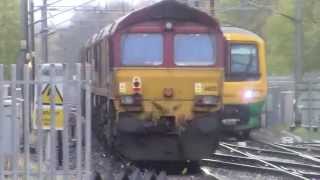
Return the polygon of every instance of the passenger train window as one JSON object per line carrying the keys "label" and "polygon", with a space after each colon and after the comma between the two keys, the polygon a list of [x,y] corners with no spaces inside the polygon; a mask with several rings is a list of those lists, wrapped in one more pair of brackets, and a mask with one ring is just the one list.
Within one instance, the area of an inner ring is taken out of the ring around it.
{"label": "passenger train window", "polygon": [[121,61],[123,65],[128,66],[154,66],[163,64],[163,36],[160,34],[156,34],[137,33],[133,34],[127,34],[122,36],[122,56]]}
{"label": "passenger train window", "polygon": [[206,34],[179,34],[175,36],[174,41],[174,56],[175,64],[179,66],[203,66],[214,65],[216,61],[215,54],[215,39],[212,35]]}
{"label": "passenger train window", "polygon": [[259,73],[258,70],[258,54],[256,45],[250,44],[232,44],[231,47],[231,56],[230,69],[231,73],[240,73],[255,74]]}

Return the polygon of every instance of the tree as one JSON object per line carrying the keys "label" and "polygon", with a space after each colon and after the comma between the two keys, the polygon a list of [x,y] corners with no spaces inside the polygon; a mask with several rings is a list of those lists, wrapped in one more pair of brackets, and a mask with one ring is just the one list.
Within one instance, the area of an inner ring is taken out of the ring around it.
{"label": "tree", "polygon": [[283,1],[279,0],[275,6],[273,14],[268,18],[266,23],[264,27],[265,38],[267,47],[267,60],[269,72],[270,75],[287,75],[293,73],[293,63],[294,41],[293,37],[294,31],[294,21],[289,17],[294,17],[294,1],[290,0],[291,1]]}
{"label": "tree", "polygon": [[100,30],[106,26],[110,24],[116,19],[121,16],[126,14],[131,8],[128,4],[118,3],[120,2],[115,2],[105,7],[87,7],[86,10],[81,11],[77,11],[71,19],[71,25],[60,30],[53,36],[51,38],[49,58],[49,61],[54,62],[60,61],[65,62],[76,62],[80,61],[80,53],[81,47],[83,47],[87,40]]}
{"label": "tree", "polygon": [[319,0],[307,0],[309,1],[305,1],[304,20],[304,32],[305,30],[304,37],[305,41],[304,42],[305,46],[304,47],[304,60],[303,58],[304,66],[304,72],[320,71],[320,50],[319,52],[320,47],[320,37],[319,39],[320,30],[319,25],[320,27],[320,4]]}
{"label": "tree", "polygon": [[0,64],[10,64],[15,62],[19,52],[20,29],[19,27],[20,23],[19,18],[19,5],[18,0],[1,0],[0,7]]}
{"label": "tree", "polygon": [[[250,30],[257,33],[265,39],[267,46],[267,58],[269,73],[271,75],[287,75],[293,73],[294,37],[294,23],[296,23],[294,17],[295,0],[271,0],[267,1],[263,0],[218,0],[219,8],[224,7],[238,7],[231,11],[225,11],[217,12],[220,21]],[[320,25],[320,0],[305,0],[304,3],[304,17],[303,21],[304,29],[304,55],[302,60],[304,65],[304,72],[319,71],[320,69],[320,63],[319,59],[320,55],[320,39],[318,38],[320,31],[319,25]],[[250,7],[257,8],[255,9],[250,10]]]}

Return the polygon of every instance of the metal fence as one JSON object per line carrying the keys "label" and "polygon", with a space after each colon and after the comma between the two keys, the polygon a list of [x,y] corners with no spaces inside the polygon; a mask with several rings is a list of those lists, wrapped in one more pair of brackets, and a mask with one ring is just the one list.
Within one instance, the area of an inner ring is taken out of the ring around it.
{"label": "metal fence", "polygon": [[297,100],[298,106],[297,108],[299,115],[298,117],[301,122],[301,126],[304,127],[308,128],[317,129],[320,127],[320,82],[318,81],[308,80],[310,81],[298,83],[297,86],[298,98]]}
{"label": "metal fence", "polygon": [[63,65],[51,64],[44,65],[36,65],[33,71],[27,66],[24,67],[24,80],[16,80],[16,64],[9,67],[0,64],[0,180],[14,179],[32,180],[58,179],[69,180],[87,180],[91,179],[91,110],[90,67],[82,67],[78,64],[65,64]]}
{"label": "metal fence", "polygon": [[266,118],[267,126],[272,126],[280,124],[292,124],[294,121],[294,84],[292,80],[288,79],[280,79],[274,80],[274,79],[269,81],[269,85],[266,109]]}
{"label": "metal fence", "polygon": [[[290,79],[274,79],[269,81],[269,91],[267,101],[266,113],[269,126],[280,124],[288,124],[292,126],[296,126],[298,121],[301,127],[312,128],[316,129],[320,127],[320,80],[309,80],[305,79],[304,81],[297,83]],[[297,104],[295,109],[295,103]]]}

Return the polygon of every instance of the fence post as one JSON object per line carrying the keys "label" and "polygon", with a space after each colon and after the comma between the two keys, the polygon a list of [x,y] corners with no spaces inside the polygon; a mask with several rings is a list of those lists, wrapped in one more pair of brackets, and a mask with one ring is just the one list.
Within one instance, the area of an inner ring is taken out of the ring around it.
{"label": "fence post", "polygon": [[[4,75],[4,69],[3,65],[0,65],[0,119],[1,123],[0,124],[2,124],[2,123],[4,119],[4,112],[3,95],[4,97],[3,91],[4,85],[3,87]],[[0,180],[4,180],[4,156],[3,149],[4,145],[3,144],[3,133],[4,132],[0,131]],[[1,126],[0,127],[1,129]]]}
{"label": "fence post", "polygon": [[[76,163],[77,175],[77,179],[81,179],[82,171],[82,154],[81,150],[82,142],[82,134],[83,134],[82,129],[83,123],[82,118],[81,114],[82,116],[81,98],[77,98],[77,100],[76,105],[77,103],[76,110],[76,123],[75,121],[76,127],[76,139],[77,137],[76,152],[77,156]],[[81,68],[80,64],[76,64],[76,84],[77,94],[81,95],[81,84],[82,86],[81,77]],[[87,105],[87,101],[82,103],[86,103]]]}
{"label": "fence post", "polygon": [[310,143],[311,139],[310,132],[312,128],[312,123],[311,119],[312,115],[311,116],[312,112],[312,107],[313,109],[312,104],[312,82],[310,81],[308,81],[307,86],[308,86],[307,90],[308,88],[307,103],[308,101],[307,106],[307,118],[308,126],[307,124],[308,128],[307,127],[308,131],[308,140]]}
{"label": "fence post", "polygon": [[64,74],[63,77],[63,94],[65,98],[64,99],[63,103],[64,119],[63,139],[63,168],[64,174],[63,179],[65,180],[69,180],[70,175],[69,177],[67,174],[70,168],[69,165],[69,128],[69,121],[70,105],[67,98],[68,94],[65,93],[69,90],[68,89],[65,85],[70,84],[68,83],[69,77],[69,71],[70,67],[68,65],[70,64],[67,64],[65,68]]}
{"label": "fence post", "polygon": [[50,179],[52,180],[56,179],[56,168],[57,164],[56,162],[57,152],[56,139],[57,141],[56,122],[56,104],[55,106],[56,89],[55,87],[56,85],[55,79],[56,75],[56,68],[54,64],[50,64],[50,73],[49,87],[51,88],[51,92],[49,96],[50,100],[50,120],[51,124],[49,132],[50,134],[50,149],[49,153],[50,157],[50,175],[51,173]]}
{"label": "fence post", "polygon": [[18,164],[19,158],[18,160],[19,154],[19,130],[18,125],[19,125],[17,121],[16,112],[17,108],[16,107],[16,79],[17,81],[16,74],[16,65],[12,64],[14,65],[11,65],[11,99],[12,97],[11,104],[11,119],[13,126],[12,133],[13,141],[13,155],[12,162],[13,176],[13,180],[17,180],[18,178],[17,174],[18,168]]}
{"label": "fence post", "polygon": [[86,167],[85,165],[86,175],[86,180],[90,180],[92,175],[91,170],[91,79],[90,72],[91,74],[90,67],[91,66],[85,66],[85,84],[84,82],[85,88],[85,109],[86,107],[85,114],[85,120],[86,124],[85,135],[86,135],[85,139],[86,139],[85,157]]}
{"label": "fence post", "polygon": [[43,109],[42,104],[42,99],[41,94],[42,90],[42,86],[41,71],[40,66],[38,63],[35,67],[35,72],[36,76],[35,79],[36,94],[35,98],[37,98],[37,101],[35,101],[36,108],[36,119],[34,119],[34,125],[36,128],[34,129],[37,129],[37,145],[38,159],[38,163],[39,173],[38,171],[39,180],[40,180],[44,179],[43,170],[44,152],[44,148],[43,144],[44,140],[43,123],[42,119],[43,115],[42,110]]}
{"label": "fence post", "polygon": [[29,169],[31,169],[30,166],[30,134],[29,130],[30,120],[30,114],[29,110],[30,106],[30,90],[29,88],[31,84],[30,79],[30,74],[29,69],[27,65],[25,65],[24,70],[24,78],[25,82],[24,87],[24,107],[23,105],[24,113],[23,119],[24,129],[24,143],[25,161],[24,165],[25,171],[25,179],[28,180],[29,180],[30,173]]}

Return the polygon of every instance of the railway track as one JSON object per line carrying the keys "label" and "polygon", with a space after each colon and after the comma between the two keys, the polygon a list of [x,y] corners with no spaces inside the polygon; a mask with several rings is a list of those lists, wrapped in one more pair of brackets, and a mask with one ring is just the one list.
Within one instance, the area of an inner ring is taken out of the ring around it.
{"label": "railway track", "polygon": [[274,144],[285,148],[291,149],[298,152],[310,155],[316,158],[320,159],[320,146],[318,145],[307,145],[309,144],[301,145],[292,145],[284,144],[278,143],[280,144]]}
{"label": "railway track", "polygon": [[216,153],[212,154],[212,156],[202,160],[201,166],[199,172],[188,174],[184,172],[172,174],[165,170],[154,169],[138,166],[129,162],[124,159],[114,157],[105,153],[101,145],[93,145],[96,147],[93,159],[94,168],[98,172],[93,180],[230,180],[237,179],[242,180],[257,179],[261,180],[268,179],[290,180],[295,179],[302,180],[313,179],[320,179],[320,159],[316,158],[319,152],[317,147],[307,148],[300,146],[296,146],[281,144],[273,144],[251,140],[244,143],[230,142],[224,142],[220,143],[220,147]]}
{"label": "railway track", "polygon": [[317,147],[307,148],[296,146],[292,146],[281,144],[274,144],[262,142],[254,140],[250,140],[242,143],[230,142],[226,142],[220,143],[220,147],[217,152],[212,155],[212,157],[203,160],[202,164],[213,169],[213,174],[218,176],[222,174],[226,177],[222,179],[299,179],[320,179],[320,160],[317,156],[319,152]]}

